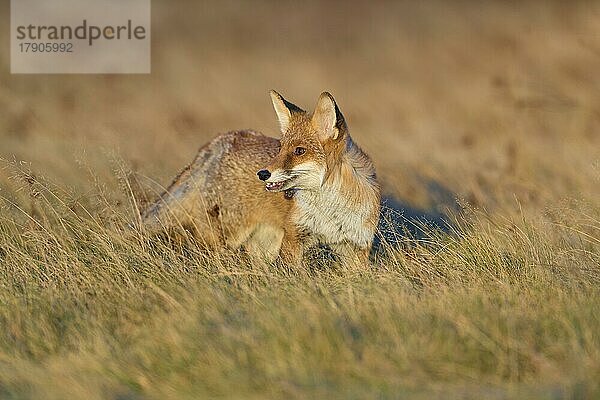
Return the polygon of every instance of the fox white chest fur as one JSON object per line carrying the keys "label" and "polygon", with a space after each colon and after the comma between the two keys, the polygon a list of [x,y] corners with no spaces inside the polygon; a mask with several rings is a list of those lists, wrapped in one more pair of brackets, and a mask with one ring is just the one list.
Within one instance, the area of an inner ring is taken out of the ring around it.
{"label": "fox white chest fur", "polygon": [[304,231],[309,232],[317,237],[320,241],[333,244],[348,241],[363,249],[369,247],[373,237],[375,227],[367,223],[374,211],[373,201],[357,201],[355,197],[350,197],[341,190],[340,184],[335,182],[331,184],[326,184],[319,190],[300,190],[295,195],[295,208],[292,218],[296,225]]}

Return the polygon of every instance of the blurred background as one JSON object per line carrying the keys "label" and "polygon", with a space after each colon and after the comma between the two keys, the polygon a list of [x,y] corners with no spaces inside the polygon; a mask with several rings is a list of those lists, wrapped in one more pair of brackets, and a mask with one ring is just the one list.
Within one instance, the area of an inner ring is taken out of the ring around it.
{"label": "blurred background", "polygon": [[[311,110],[322,90],[332,91],[346,117],[354,140],[373,157],[384,191],[417,210],[434,210],[453,199],[488,210],[539,212],[572,198],[599,203],[600,185],[600,2],[558,2],[263,1],[154,1],[152,10],[152,74],[144,75],[11,75],[9,67],[9,4],[3,1],[0,36],[0,156],[4,163],[27,161],[31,170],[84,195],[95,184],[99,183],[118,199],[123,194],[115,171],[120,163],[164,185],[195,156],[196,149],[221,132],[249,127],[277,137],[277,126],[267,91],[274,88],[300,107]],[[0,186],[5,196],[14,190],[7,167],[0,169]]]}

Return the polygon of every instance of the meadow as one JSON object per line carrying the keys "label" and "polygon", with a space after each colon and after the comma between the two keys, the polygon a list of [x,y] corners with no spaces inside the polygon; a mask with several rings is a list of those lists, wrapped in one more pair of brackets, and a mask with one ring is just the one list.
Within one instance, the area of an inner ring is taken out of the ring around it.
{"label": "meadow", "polygon": [[[154,2],[152,13],[152,74],[148,75],[10,75],[8,31],[0,33],[0,399],[377,398],[456,399],[586,399],[600,396],[600,5],[592,2],[306,2]],[[128,227],[140,206],[138,192],[158,193],[194,156],[196,149],[219,133],[249,127],[276,137],[277,125],[267,92],[272,87],[303,108],[313,108],[320,91],[331,90],[345,115],[353,138],[374,160],[382,187],[402,226],[387,235],[369,267],[352,269],[317,259],[306,271],[248,264],[236,253],[206,254],[192,242],[160,241]],[[0,21],[9,24],[8,5],[1,5]]]}

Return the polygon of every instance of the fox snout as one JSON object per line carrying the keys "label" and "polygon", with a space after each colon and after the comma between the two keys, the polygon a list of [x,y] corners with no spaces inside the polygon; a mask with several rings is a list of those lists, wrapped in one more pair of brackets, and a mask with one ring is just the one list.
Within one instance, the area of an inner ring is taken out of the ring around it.
{"label": "fox snout", "polygon": [[273,179],[281,178],[281,173],[278,169],[273,175],[268,169],[263,169],[259,171],[258,170],[257,175],[260,180],[265,182],[265,187],[267,191],[274,192],[278,192],[286,189],[286,185],[290,182],[290,178],[286,177],[282,180],[274,182],[268,182]]}
{"label": "fox snout", "polygon": [[268,170],[264,169],[257,172],[257,174],[258,178],[262,181],[266,181],[267,180],[271,177],[271,173]]}

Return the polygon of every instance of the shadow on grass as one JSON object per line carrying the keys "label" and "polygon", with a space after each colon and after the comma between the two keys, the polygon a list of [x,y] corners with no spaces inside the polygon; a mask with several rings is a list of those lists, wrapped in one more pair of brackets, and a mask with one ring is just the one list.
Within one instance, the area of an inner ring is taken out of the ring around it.
{"label": "shadow on grass", "polygon": [[453,217],[461,212],[461,208],[454,193],[435,181],[427,181],[426,183],[431,202],[434,206],[430,208],[417,208],[392,196],[383,196],[381,213],[378,225],[378,231],[374,240],[373,251],[377,252],[404,247],[410,242],[416,240],[421,240],[431,237],[432,232],[449,232],[454,228]]}

